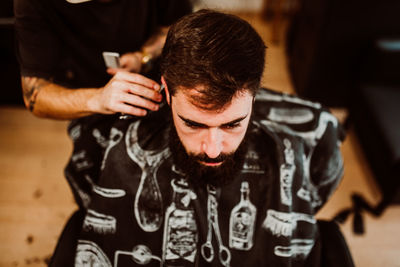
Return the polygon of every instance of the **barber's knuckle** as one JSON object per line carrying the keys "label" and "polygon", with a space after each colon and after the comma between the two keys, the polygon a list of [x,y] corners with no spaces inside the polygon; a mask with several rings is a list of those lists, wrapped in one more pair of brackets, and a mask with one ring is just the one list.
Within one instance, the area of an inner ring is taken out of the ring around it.
{"label": "barber's knuckle", "polygon": [[137,85],[135,84],[131,84],[129,88],[130,93],[135,94],[137,94],[138,90]]}

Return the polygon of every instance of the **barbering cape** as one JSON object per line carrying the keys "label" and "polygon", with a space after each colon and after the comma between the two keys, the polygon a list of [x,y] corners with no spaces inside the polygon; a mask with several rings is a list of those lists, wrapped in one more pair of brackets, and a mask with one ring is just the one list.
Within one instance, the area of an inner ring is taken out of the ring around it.
{"label": "barbering cape", "polygon": [[339,148],[345,133],[336,118],[320,104],[289,95],[262,89],[257,95],[247,138],[248,148],[243,166],[227,185],[219,187],[193,186],[186,175],[174,165],[168,141],[169,127],[173,127],[170,108],[166,105],[143,118],[120,119],[115,115],[96,115],[76,120],[71,123],[68,130],[74,145],[74,150],[65,172],[77,202],[86,213],[77,242],[75,257],[75,266],[170,266],[319,266],[320,258],[319,232],[314,215],[336,188],[343,174],[343,163]]}

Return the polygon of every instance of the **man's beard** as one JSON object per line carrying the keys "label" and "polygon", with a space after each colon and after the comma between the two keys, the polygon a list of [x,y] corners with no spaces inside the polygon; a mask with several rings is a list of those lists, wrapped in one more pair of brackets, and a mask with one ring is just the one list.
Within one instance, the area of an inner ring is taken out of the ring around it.
{"label": "man's beard", "polygon": [[[235,176],[242,168],[247,150],[246,139],[246,134],[236,151],[229,153],[222,153],[216,158],[210,158],[204,153],[201,154],[187,153],[179,137],[173,124],[170,127],[169,145],[175,166],[186,174],[188,180],[192,182],[194,185],[201,186],[208,184],[216,186],[226,185],[232,181],[235,177]],[[222,164],[215,166],[207,166],[199,162],[213,163],[222,162]]]}

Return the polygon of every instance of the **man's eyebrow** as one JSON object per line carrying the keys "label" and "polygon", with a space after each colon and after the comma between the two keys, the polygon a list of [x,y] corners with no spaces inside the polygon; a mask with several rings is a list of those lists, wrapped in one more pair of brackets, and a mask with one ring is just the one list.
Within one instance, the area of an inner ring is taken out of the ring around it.
{"label": "man's eyebrow", "polygon": [[[193,121],[189,119],[182,117],[184,116],[179,115],[177,116],[185,122],[191,125],[202,128],[208,128],[211,127],[205,124]],[[247,118],[248,114],[246,114],[246,115],[231,121],[223,124],[217,127],[223,127],[236,124],[237,123],[238,123],[246,118]]]}
{"label": "man's eyebrow", "polygon": [[244,116],[234,120],[227,123],[225,123],[221,125],[222,127],[236,124],[240,122],[246,118],[247,118],[248,114],[247,114]]}

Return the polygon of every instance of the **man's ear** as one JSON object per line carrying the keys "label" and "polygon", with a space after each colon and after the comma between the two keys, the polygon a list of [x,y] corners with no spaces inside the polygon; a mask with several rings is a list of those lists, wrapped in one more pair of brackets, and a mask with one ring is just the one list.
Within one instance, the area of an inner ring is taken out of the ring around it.
{"label": "man's ear", "polygon": [[168,89],[167,82],[166,84],[165,80],[163,76],[161,76],[161,82],[165,89],[166,98],[168,105],[171,105],[170,100],[171,100],[170,95],[170,93]]}

